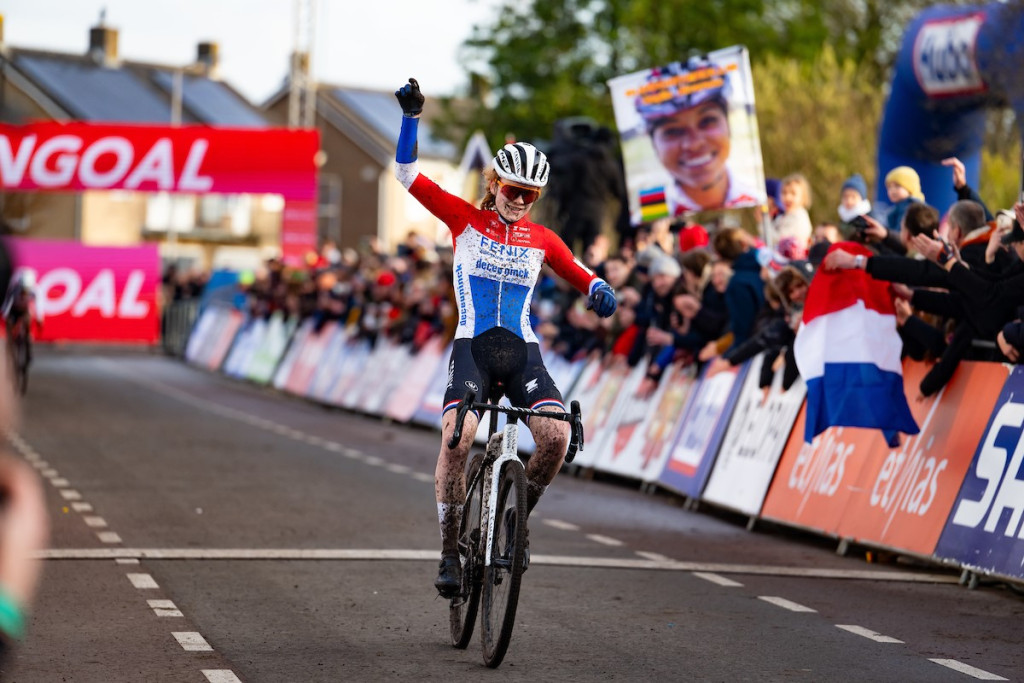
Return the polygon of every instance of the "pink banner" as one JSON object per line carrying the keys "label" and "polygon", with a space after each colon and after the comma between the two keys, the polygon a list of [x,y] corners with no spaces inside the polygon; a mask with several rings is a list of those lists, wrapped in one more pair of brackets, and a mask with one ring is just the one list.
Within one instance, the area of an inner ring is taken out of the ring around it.
{"label": "pink banner", "polygon": [[42,330],[35,336],[41,340],[107,341],[155,343],[159,340],[159,321],[156,298],[159,285],[159,256],[156,244],[127,248],[109,247],[88,247],[72,241],[51,241],[5,238],[17,269],[31,269],[36,275],[36,305],[44,319]]}
{"label": "pink banner", "polygon": [[0,189],[63,191],[116,189],[192,193],[275,193],[289,200],[315,200],[317,187],[316,155],[319,148],[319,133],[315,130],[213,128],[205,126],[161,126],[42,122],[23,126],[0,125]]}

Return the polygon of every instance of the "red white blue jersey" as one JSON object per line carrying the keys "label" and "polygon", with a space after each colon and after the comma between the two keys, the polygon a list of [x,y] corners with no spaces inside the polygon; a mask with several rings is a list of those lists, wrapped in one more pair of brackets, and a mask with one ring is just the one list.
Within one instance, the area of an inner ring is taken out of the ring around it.
{"label": "red white blue jersey", "polygon": [[459,317],[455,338],[473,338],[495,327],[507,329],[527,342],[538,341],[529,323],[529,312],[534,288],[544,262],[581,292],[589,294],[603,281],[576,259],[561,238],[544,226],[530,222],[527,216],[512,224],[506,223],[496,211],[479,209],[462,199],[443,190],[427,177],[417,172],[414,164],[399,164],[396,174],[416,199],[451,229],[454,251],[453,277]]}

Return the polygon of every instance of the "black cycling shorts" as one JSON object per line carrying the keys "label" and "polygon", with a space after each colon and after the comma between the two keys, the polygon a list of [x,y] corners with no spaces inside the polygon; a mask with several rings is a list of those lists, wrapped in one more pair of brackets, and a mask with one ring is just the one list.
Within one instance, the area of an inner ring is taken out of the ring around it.
{"label": "black cycling shorts", "polygon": [[501,383],[503,391],[513,406],[534,409],[553,405],[565,410],[562,397],[543,364],[538,343],[528,343],[508,330],[496,327],[472,339],[456,339],[454,343],[449,365],[447,390],[445,396],[443,413],[453,408],[465,397],[467,390],[474,390],[478,402],[486,401],[495,383]]}

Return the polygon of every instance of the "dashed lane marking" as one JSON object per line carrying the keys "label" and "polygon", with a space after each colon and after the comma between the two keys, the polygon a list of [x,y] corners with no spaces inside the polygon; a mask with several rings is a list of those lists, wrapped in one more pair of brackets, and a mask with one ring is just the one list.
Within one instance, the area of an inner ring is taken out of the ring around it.
{"label": "dashed lane marking", "polygon": [[110,531],[97,532],[97,536],[100,541],[104,543],[115,544],[122,543],[121,537],[116,532]]}
{"label": "dashed lane marking", "polygon": [[393,473],[402,475],[410,473],[411,469],[407,466],[399,464],[392,464],[387,466],[387,470]]}
{"label": "dashed lane marking", "polygon": [[384,460],[376,456],[363,456],[363,461],[367,464],[373,466],[379,466],[387,464]]}
{"label": "dashed lane marking", "polygon": [[435,480],[434,475],[429,474],[420,472],[412,473],[412,477],[418,481],[433,484]]}
{"label": "dashed lane marking", "polygon": [[64,488],[69,486],[69,481],[65,478],[53,478],[49,481],[54,487],[59,488]]}
{"label": "dashed lane marking", "polygon": [[758,596],[759,599],[782,608],[793,612],[806,613],[816,613],[814,609],[786,599],[781,597],[773,596]]}
{"label": "dashed lane marking", "polygon": [[657,562],[665,562],[672,561],[667,556],[657,553],[646,551],[636,551],[636,555],[645,559]]}
{"label": "dashed lane marking", "polygon": [[183,618],[183,614],[171,600],[160,599],[158,600],[146,600],[149,607],[153,609],[157,617]]}
{"label": "dashed lane marking", "polygon": [[230,670],[202,670],[202,672],[207,679],[209,683],[241,683],[240,679]]}
{"label": "dashed lane marking", "polygon": [[158,589],[159,587],[157,583],[149,573],[129,573],[125,575],[136,589],[144,590],[149,589]]}
{"label": "dashed lane marking", "polygon": [[197,632],[172,632],[172,634],[184,650],[198,652],[209,652],[214,650],[201,634]]}
{"label": "dashed lane marking", "polygon": [[979,680],[1006,681],[1006,678],[963,663],[952,659],[928,659],[930,661],[972,677]]}
{"label": "dashed lane marking", "polygon": [[[216,549],[184,548],[65,548],[40,550],[33,557],[44,560],[90,560],[126,558],[168,560],[330,560],[353,561],[437,561],[437,550],[393,549],[252,549],[238,548]],[[698,572],[725,574],[756,575],[917,583],[952,584],[959,582],[959,577],[938,573],[873,570],[847,570],[782,566],[685,562],[672,560],[661,561],[626,558],[544,555],[531,555],[531,563],[553,566]]]}
{"label": "dashed lane marking", "polygon": [[92,512],[93,508],[91,504],[86,502],[73,502],[71,505],[72,509],[76,512],[82,513],[83,512]]}
{"label": "dashed lane marking", "polygon": [[579,531],[580,527],[575,524],[555,519],[543,519],[542,522],[546,525],[560,530],[569,531]]}
{"label": "dashed lane marking", "polygon": [[875,642],[884,643],[902,644],[905,642],[898,639],[880,634],[867,628],[855,625],[837,625],[838,628],[849,632],[869,639]]}
{"label": "dashed lane marking", "polygon": [[723,587],[742,587],[743,584],[723,576],[710,572],[693,572],[693,575],[697,577]]}
{"label": "dashed lane marking", "polygon": [[624,546],[624,542],[614,538],[598,534],[587,534],[586,538],[600,544],[612,547]]}
{"label": "dashed lane marking", "polygon": [[59,489],[60,493],[62,497],[66,500],[73,501],[81,499],[81,494],[77,490],[71,489]]}
{"label": "dashed lane marking", "polygon": [[94,528],[103,528],[107,527],[107,522],[103,517],[99,516],[84,516],[83,519],[87,526]]}
{"label": "dashed lane marking", "polygon": [[40,471],[40,475],[46,478],[52,479],[59,476],[57,470],[51,468],[44,470]]}

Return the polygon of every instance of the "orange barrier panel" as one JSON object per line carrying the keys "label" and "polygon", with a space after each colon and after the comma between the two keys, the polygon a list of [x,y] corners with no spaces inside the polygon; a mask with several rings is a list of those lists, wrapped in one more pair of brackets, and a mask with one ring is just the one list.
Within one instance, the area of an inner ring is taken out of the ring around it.
{"label": "orange barrier panel", "polygon": [[[889,449],[879,431],[851,428],[829,428],[809,446],[803,443],[804,409],[800,414],[778,468],[762,512],[763,517],[852,539],[927,555],[932,553],[1008,373],[1006,366],[990,363],[962,363],[948,386],[934,398],[909,403],[922,432],[914,437],[904,436],[900,448]],[[909,397],[917,396],[920,381],[930,366],[910,360],[904,363],[904,383]]]}

